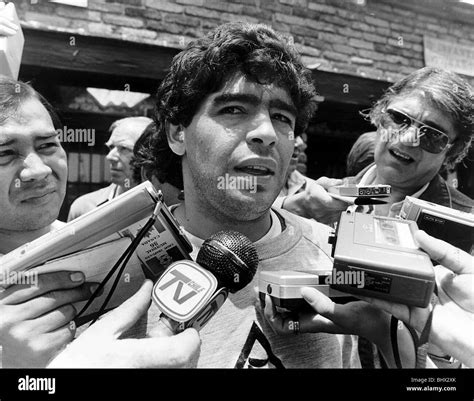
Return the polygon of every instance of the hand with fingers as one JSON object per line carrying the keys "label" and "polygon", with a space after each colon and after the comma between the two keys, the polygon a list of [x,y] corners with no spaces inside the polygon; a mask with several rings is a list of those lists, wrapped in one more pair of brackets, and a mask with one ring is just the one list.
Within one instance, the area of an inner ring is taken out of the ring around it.
{"label": "hand with fingers", "polygon": [[281,335],[289,335],[301,333],[315,333],[322,332],[336,334],[354,334],[362,336],[374,343],[379,343],[388,332],[389,315],[378,308],[374,307],[363,301],[350,302],[344,305],[337,304],[316,289],[307,287],[301,289],[301,294],[314,311],[302,311],[297,313],[283,312],[277,310],[269,295],[265,297],[264,315],[274,331]]}
{"label": "hand with fingers", "polygon": [[[383,356],[388,367],[396,367],[396,362],[390,338],[390,314],[364,301],[356,301],[338,305],[325,295],[314,288],[305,287],[301,289],[302,296],[311,307],[312,311],[304,311],[296,313],[279,312],[268,295],[265,297],[264,315],[274,331],[281,335],[288,335],[302,333],[312,333],[351,334],[363,337],[376,345]],[[409,330],[404,327],[396,331],[400,349],[399,355],[404,367],[414,367],[416,358],[413,352],[414,346]]]}
{"label": "hand with fingers", "polygon": [[[264,313],[271,326],[278,334],[293,334],[296,326],[300,332],[320,332],[350,334],[355,334],[366,338],[378,346],[389,366],[395,366],[390,340],[390,317],[394,316],[416,330],[419,334],[423,331],[431,311],[433,312],[430,341],[467,365],[474,366],[474,344],[472,340],[474,329],[474,270],[473,257],[443,241],[434,238],[419,230],[414,235],[421,248],[429,254],[431,258],[438,261],[440,265],[435,267],[439,301],[435,307],[419,308],[361,296],[361,301],[350,302],[343,305],[336,304],[320,292],[312,288],[304,288],[300,291],[303,297],[311,306],[314,312],[301,312],[297,316],[278,312],[267,294]],[[402,365],[411,368],[416,360],[413,350],[413,342],[408,330],[404,327],[396,331]]]}
{"label": "hand with fingers", "polygon": [[158,337],[141,339],[119,339],[120,335],[134,324],[147,310],[150,304],[151,294],[153,283],[147,279],[138,292],[120,306],[104,316],[86,330],[47,366],[51,368],[167,368],[188,367],[198,354],[200,349],[200,339],[196,330],[188,329],[175,336]]}
{"label": "hand with fingers", "polygon": [[72,304],[88,299],[97,287],[98,283],[85,283],[83,272],[57,272],[37,275],[35,280],[31,280],[32,285],[22,284],[12,285],[0,292],[0,343],[3,347],[2,362],[3,367],[44,367],[54,355],[73,339],[75,334],[75,326],[73,320],[77,312]]}
{"label": "hand with fingers", "polygon": [[[20,27],[13,22],[8,18],[6,16],[2,15],[2,10],[4,10],[7,6],[4,2],[0,2],[0,37],[5,36],[11,36],[15,35],[18,31]],[[10,5],[13,6],[13,4]]]}
{"label": "hand with fingers", "polygon": [[317,221],[326,224],[331,224],[339,220],[340,213],[347,209],[348,204],[340,200],[332,198],[327,191],[330,186],[342,185],[344,181],[340,179],[333,179],[325,177],[320,177],[317,181],[307,178],[305,189],[298,193],[286,197],[282,204],[282,208],[300,216],[308,218],[313,218]]}
{"label": "hand with fingers", "polygon": [[431,309],[433,314],[432,319],[430,341],[448,354],[455,357],[468,366],[474,367],[474,257],[463,251],[445,242],[432,237],[421,230],[414,235],[423,250],[429,254],[431,258],[439,263],[435,268],[438,302],[434,307],[423,308],[411,307],[371,298],[363,298],[369,303],[391,314],[420,332],[425,328]]}

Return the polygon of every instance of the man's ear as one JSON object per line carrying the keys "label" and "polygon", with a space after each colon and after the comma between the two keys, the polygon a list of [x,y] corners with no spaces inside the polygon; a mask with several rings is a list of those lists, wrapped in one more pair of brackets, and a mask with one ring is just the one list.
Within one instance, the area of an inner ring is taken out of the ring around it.
{"label": "man's ear", "polygon": [[148,174],[146,172],[144,167],[142,166],[140,170],[140,174],[141,176],[142,182],[149,180]]}
{"label": "man's ear", "polygon": [[184,133],[184,128],[180,125],[176,125],[168,123],[166,127],[166,131],[167,135],[168,143],[172,151],[179,156],[183,156],[185,154]]}

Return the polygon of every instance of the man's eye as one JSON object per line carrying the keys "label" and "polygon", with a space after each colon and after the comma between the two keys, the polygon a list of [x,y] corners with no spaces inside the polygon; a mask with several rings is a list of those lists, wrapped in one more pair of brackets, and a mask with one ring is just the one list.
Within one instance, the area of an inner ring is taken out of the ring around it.
{"label": "man's eye", "polygon": [[406,116],[401,113],[395,111],[391,111],[390,114],[392,118],[393,121],[398,125],[402,125],[407,126],[411,125],[411,120]]}
{"label": "man's eye", "polygon": [[57,148],[59,147],[59,144],[55,142],[49,142],[44,144],[43,144],[38,148],[41,150],[47,150]]}
{"label": "man's eye", "polygon": [[0,165],[4,165],[10,163],[8,162],[12,161],[15,155],[15,152],[11,150],[6,150],[8,151],[0,151]]}
{"label": "man's eye", "polygon": [[126,147],[122,146],[117,146],[117,150],[119,153],[123,153],[132,152],[132,150]]}
{"label": "man's eye", "polygon": [[273,113],[273,118],[287,124],[292,127],[293,127],[293,120],[288,117],[280,113],[275,113],[274,115]]}
{"label": "man's eye", "polygon": [[244,109],[241,107],[233,106],[229,106],[222,109],[221,109],[220,113],[223,114],[239,114],[244,113]]}

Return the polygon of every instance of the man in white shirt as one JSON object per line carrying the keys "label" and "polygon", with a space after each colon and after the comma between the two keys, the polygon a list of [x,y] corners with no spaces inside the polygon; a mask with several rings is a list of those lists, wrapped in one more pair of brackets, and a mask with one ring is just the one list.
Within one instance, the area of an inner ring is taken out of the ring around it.
{"label": "man in white shirt", "polygon": [[110,165],[111,183],[109,186],[81,196],[74,201],[71,205],[68,217],[68,222],[82,215],[95,208],[99,205],[116,197],[136,185],[133,179],[133,174],[130,165],[133,155],[133,149],[135,143],[146,129],[152,122],[151,118],[139,116],[141,117],[129,117],[118,120],[113,123],[109,130],[111,134],[106,144],[110,150],[106,157]]}

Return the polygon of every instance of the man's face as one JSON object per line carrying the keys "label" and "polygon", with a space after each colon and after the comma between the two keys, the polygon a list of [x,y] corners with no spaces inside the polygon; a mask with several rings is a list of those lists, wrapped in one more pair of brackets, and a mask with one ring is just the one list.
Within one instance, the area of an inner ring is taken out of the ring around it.
{"label": "man's face", "polygon": [[132,122],[125,122],[116,128],[115,128],[106,144],[110,150],[106,157],[110,164],[111,181],[115,184],[127,188],[131,188],[132,173],[130,167],[130,162],[133,156],[133,148],[138,135],[135,134],[136,128]]}
{"label": "man's face", "polygon": [[[248,81],[242,74],[235,74],[221,90],[206,97],[188,127],[184,129],[185,153],[183,157],[183,170],[185,186],[186,202],[195,202],[210,212],[217,211],[235,221],[248,221],[260,217],[268,210],[284,184],[285,176],[294,147],[295,108],[289,95],[284,89],[271,85],[262,85]],[[197,199],[189,199],[192,195]],[[189,191],[189,185],[194,189]]]}
{"label": "man's face", "polygon": [[[386,140],[391,135],[383,135],[383,128],[379,127],[376,139],[374,159],[377,166],[377,174],[387,184],[410,191],[415,191],[431,180],[439,171],[446,157],[447,149],[437,154],[430,153],[417,146],[414,127],[410,127],[398,140]],[[440,111],[420,92],[413,92],[410,94],[395,98],[388,104],[387,109],[395,109],[445,133],[449,136],[451,143],[457,137],[454,125],[450,116]]]}
{"label": "man's face", "polygon": [[0,229],[18,231],[26,231],[40,229],[49,225],[57,218],[65,193],[67,178],[67,161],[65,152],[60,143],[52,121],[45,107],[36,99],[30,99],[21,106],[17,112],[0,127],[0,208],[2,215],[0,222]]}

